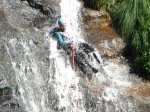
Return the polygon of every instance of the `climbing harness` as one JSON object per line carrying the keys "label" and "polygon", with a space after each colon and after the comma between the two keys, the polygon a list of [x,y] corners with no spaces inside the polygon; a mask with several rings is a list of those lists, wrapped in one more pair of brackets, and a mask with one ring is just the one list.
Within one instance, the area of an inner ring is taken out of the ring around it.
{"label": "climbing harness", "polygon": [[70,48],[72,48],[72,67],[75,72],[75,64],[74,60],[76,60],[74,58],[75,54],[74,49],[74,45]]}

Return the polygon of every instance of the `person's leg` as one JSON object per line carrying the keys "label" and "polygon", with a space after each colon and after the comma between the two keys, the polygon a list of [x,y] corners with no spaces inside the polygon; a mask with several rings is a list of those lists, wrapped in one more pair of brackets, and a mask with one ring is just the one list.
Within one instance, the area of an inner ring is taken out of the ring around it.
{"label": "person's leg", "polygon": [[[94,47],[87,43],[80,43],[80,49],[83,49],[84,50],[84,52],[88,54],[88,53],[92,53],[94,57],[97,60],[98,63],[100,63],[100,61],[96,53],[95,53],[95,50]],[[92,52],[93,52],[93,53]]]}
{"label": "person's leg", "polygon": [[80,43],[79,48],[80,50],[81,48],[84,52],[89,53],[94,51],[94,47],[87,43]]}
{"label": "person's leg", "polygon": [[[98,69],[95,68],[92,65],[91,61],[88,56],[87,53],[83,52],[82,50],[79,51],[78,52],[76,52],[76,62],[80,63],[80,65],[82,65],[83,66],[84,65],[84,67],[88,67],[91,68],[94,73],[97,73],[98,72]],[[82,63],[82,64],[81,64]]]}

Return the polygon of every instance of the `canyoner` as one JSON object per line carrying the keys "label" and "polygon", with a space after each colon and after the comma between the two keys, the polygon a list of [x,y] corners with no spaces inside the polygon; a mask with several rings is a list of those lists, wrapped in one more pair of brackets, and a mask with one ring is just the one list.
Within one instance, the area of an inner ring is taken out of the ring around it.
{"label": "canyoner", "polygon": [[[73,66],[74,65],[78,67],[83,73],[88,75],[90,74],[97,73],[99,70],[98,66],[100,63],[100,57],[96,49],[91,45],[85,42],[78,41],[73,41],[73,37],[69,37],[69,35],[65,32],[66,30],[66,23],[65,19],[61,18],[58,21],[58,23],[59,27],[57,27],[50,31],[51,38],[54,38],[55,41],[57,41],[57,47],[58,51],[65,52],[66,55],[69,55],[70,60]],[[75,67],[72,68],[75,69]]]}

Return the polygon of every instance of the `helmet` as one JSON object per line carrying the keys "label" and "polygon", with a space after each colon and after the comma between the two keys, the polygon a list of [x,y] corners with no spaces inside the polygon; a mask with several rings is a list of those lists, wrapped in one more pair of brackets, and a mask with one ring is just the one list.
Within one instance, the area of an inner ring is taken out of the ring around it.
{"label": "helmet", "polygon": [[61,17],[58,21],[58,25],[61,25],[66,24],[66,21],[62,18]]}

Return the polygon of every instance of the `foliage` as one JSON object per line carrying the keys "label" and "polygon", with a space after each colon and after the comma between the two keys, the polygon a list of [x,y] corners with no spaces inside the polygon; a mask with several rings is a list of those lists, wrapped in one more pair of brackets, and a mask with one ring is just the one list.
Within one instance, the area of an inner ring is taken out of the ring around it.
{"label": "foliage", "polygon": [[115,4],[116,0],[83,0],[85,5],[85,6],[95,9],[100,10],[102,7],[107,8]]}
{"label": "foliage", "polygon": [[132,62],[138,67],[136,68],[144,69],[150,72],[150,33],[150,1],[148,0],[130,0],[127,2],[125,2],[118,7],[115,11],[115,17],[113,23],[115,27],[116,27],[127,42],[129,50],[130,50],[131,58]]}
{"label": "foliage", "polygon": [[[139,63],[140,63],[140,67],[144,69],[142,70],[144,70],[150,73],[150,50],[149,50],[145,52],[144,52],[142,56],[137,57],[136,61]],[[150,75],[150,74],[149,73],[149,75]]]}

